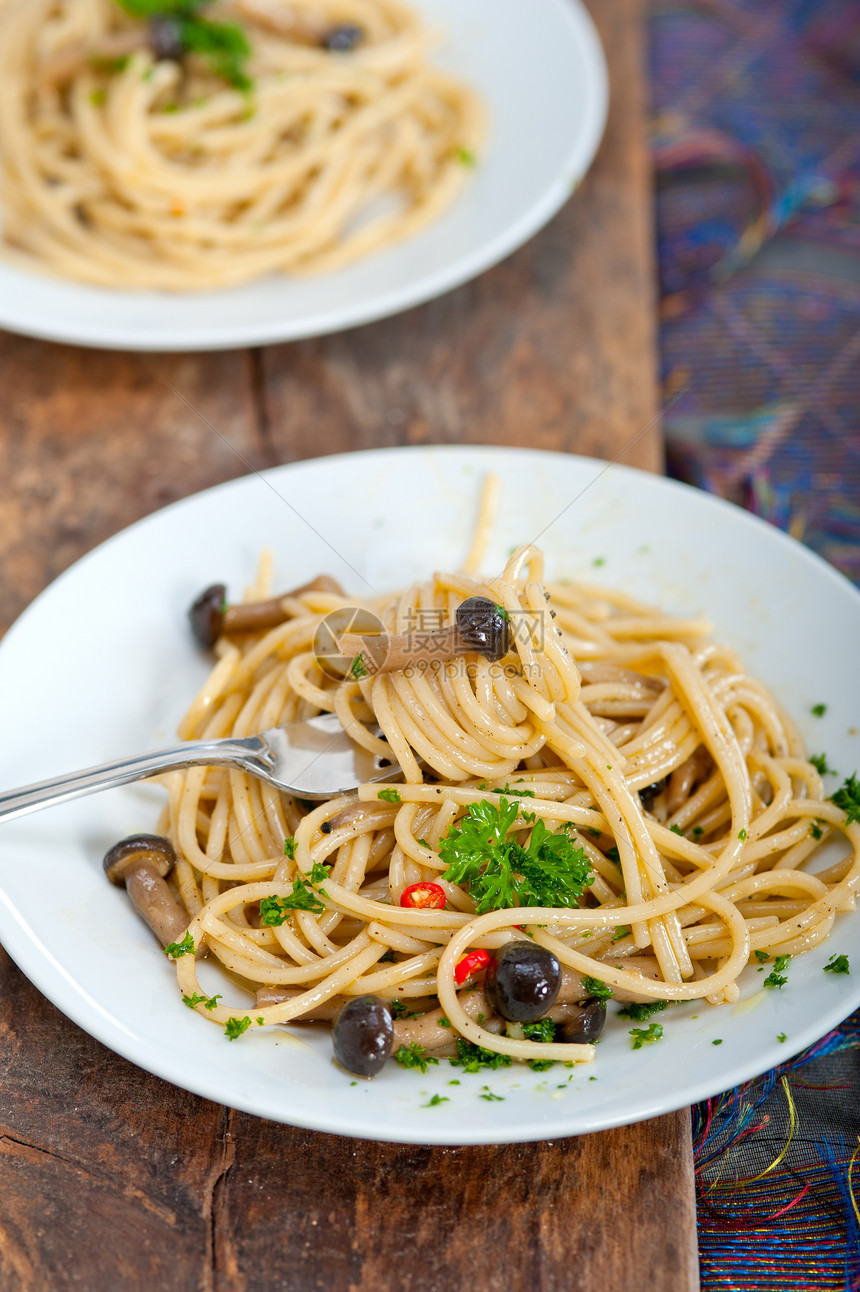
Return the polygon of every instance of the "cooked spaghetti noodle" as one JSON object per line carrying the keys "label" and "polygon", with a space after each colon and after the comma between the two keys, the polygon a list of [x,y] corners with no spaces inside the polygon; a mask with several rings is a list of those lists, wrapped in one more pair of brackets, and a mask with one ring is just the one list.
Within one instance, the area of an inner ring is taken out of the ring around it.
{"label": "cooked spaghetti noodle", "polygon": [[[99,286],[191,290],[238,284],[272,272],[316,273],[342,266],[416,232],[447,208],[461,188],[483,132],[482,109],[474,95],[427,61],[436,39],[399,0],[237,0],[212,6],[214,17],[239,21],[251,46],[248,92],[233,88],[199,56],[155,61],[144,24],[128,17],[114,0],[0,0],[0,147],[3,253],[19,262]],[[361,42],[350,52],[334,52],[320,43],[325,32],[339,25],[361,32]]]}
{"label": "cooked spaghetti noodle", "polygon": [[[474,653],[432,667],[334,678],[321,665],[313,646],[319,623],[347,600],[329,592],[306,592],[287,606],[293,617],[265,633],[218,642],[218,662],[180,727],[183,738],[249,734],[321,711],[333,711],[360,744],[398,759],[405,776],[382,791],[376,783],[317,806],[289,798],[240,772],[198,768],[165,777],[170,799],[162,825],[178,852],[175,882],[189,916],[190,944],[206,950],[257,998],[251,1012],[262,1025],[330,1017],[343,1000],[368,993],[403,1002],[423,1016],[394,1027],[434,1053],[447,1054],[458,1037],[513,1059],[584,1061],[593,1055],[592,1045],[531,1041],[481,1008],[482,992],[460,990],[454,969],[471,948],[497,949],[525,935],[554,953],[564,970],[560,1006],[588,996],[584,978],[606,984],[619,1000],[734,1002],[739,996],[738,977],[750,961],[805,952],[828,937],[837,912],[852,910],[860,873],[860,829],[826,796],[790,719],[729,648],[709,641],[706,623],[668,617],[616,591],[568,583],[545,584],[542,555],[533,547],[515,552],[500,578],[441,573],[380,603],[368,603],[389,633],[408,633],[422,617],[448,624],[464,599],[480,594],[504,609],[514,627],[512,651],[496,664]],[[506,788],[520,808],[512,836],[525,843],[539,819],[553,832],[568,831],[587,856],[594,880],[573,908],[512,906],[476,916],[468,886],[445,881],[442,843],[475,802],[499,804]],[[318,911],[296,910],[274,928],[260,922],[260,901],[288,897],[317,868],[316,888]],[[194,954],[176,960],[180,989],[201,1015],[224,1026],[236,1011],[201,994]],[[398,903],[406,887],[426,880],[445,892],[445,909],[406,909]],[[816,874],[808,866],[827,837],[843,838],[845,853]]]}

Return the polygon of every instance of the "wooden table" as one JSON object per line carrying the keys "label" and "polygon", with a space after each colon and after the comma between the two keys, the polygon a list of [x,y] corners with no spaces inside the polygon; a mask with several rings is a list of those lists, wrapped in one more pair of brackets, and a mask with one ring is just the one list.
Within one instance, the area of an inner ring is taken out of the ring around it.
{"label": "wooden table", "polygon": [[[63,1289],[224,1292],[324,1289],[329,1292],[543,1289],[549,1292],[691,1292],[697,1285],[689,1117],[685,1112],[622,1130],[542,1144],[453,1149],[363,1143],[265,1122],[177,1090],[115,1056],[60,1015],[0,952],[0,1286],[7,1292]],[[84,351],[5,336],[0,341],[0,631],[69,563],[126,524],[179,497],[257,468],[340,450],[435,442],[512,444],[592,454],[658,470],[649,166],[643,135],[643,38],[638,0],[592,0],[611,66],[613,111],[599,158],[580,191],[549,227],[505,264],[428,306],[359,331],[282,347],[210,355],[138,356]]]}

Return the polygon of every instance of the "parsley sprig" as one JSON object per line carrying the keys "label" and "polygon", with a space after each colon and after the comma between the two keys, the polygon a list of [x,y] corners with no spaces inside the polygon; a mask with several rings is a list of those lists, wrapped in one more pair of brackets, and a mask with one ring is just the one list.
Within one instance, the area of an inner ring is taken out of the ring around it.
{"label": "parsley sprig", "polygon": [[[325,907],[318,894],[310,885],[317,885],[328,876],[328,869],[320,863],[315,863],[308,875],[309,883],[300,877],[294,878],[292,891],[288,896],[282,897],[277,896],[265,897],[260,901],[260,922],[262,926],[273,927],[283,925],[293,911],[302,910],[317,914],[323,913]],[[319,895],[327,896],[324,890],[319,889]]]}
{"label": "parsley sprig", "polygon": [[856,823],[860,824],[860,781],[856,772],[844,781],[843,785],[830,796],[830,800],[846,813],[846,824]]}
{"label": "parsley sprig", "polygon": [[205,17],[202,12],[210,0],[115,0],[129,16],[145,21],[156,19],[169,19],[175,26],[178,43],[185,52],[200,55],[207,61],[212,71],[237,89],[247,93],[254,84],[246,71],[246,63],[251,54],[251,48],[243,29],[236,24],[217,22]]}
{"label": "parsley sprig", "polygon": [[439,855],[447,867],[442,877],[449,883],[468,884],[471,897],[476,901],[476,914],[518,906],[572,907],[576,905],[585,888],[594,881],[584,849],[575,846],[566,833],[553,834],[539,818],[534,820],[529,841],[525,847],[507,837],[520,814],[520,806],[502,797],[498,805],[485,801],[470,804],[467,813],[440,843]]}
{"label": "parsley sprig", "polygon": [[788,980],[784,972],[787,969],[791,956],[786,954],[775,957],[773,964],[773,969],[769,975],[764,979],[763,987],[774,989],[781,989]]}

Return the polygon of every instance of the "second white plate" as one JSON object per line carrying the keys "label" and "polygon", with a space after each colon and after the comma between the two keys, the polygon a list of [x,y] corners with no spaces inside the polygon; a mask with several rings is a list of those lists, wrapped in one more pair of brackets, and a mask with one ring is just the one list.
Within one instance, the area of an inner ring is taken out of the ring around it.
{"label": "second white plate", "polygon": [[382,318],[433,298],[481,273],[528,240],[562,205],[585,174],[603,133],[608,101],[606,69],[600,42],[580,0],[413,0],[428,25],[450,37],[437,62],[476,90],[486,102],[490,120],[490,137],[464,192],[441,219],[418,235],[336,273],[307,278],[272,277],[226,291],[175,294],[109,291],[22,271],[0,260],[0,327],[33,336],[89,346],[146,351],[218,349],[287,341],[335,331]]}

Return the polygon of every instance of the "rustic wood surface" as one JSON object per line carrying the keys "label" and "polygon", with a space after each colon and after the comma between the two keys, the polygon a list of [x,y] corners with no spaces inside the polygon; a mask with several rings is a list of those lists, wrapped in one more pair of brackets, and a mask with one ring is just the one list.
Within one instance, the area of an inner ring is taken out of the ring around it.
{"label": "rustic wood surface", "polygon": [[[158,1290],[331,1292],[501,1290],[691,1292],[697,1285],[689,1119],[685,1112],[623,1130],[541,1144],[461,1149],[366,1144],[265,1122],[178,1091],[113,1055],[61,1016],[0,952],[0,1286],[6,1292]],[[642,27],[638,0],[594,0],[592,7],[609,55],[613,100],[609,129],[595,167],[566,209],[528,246],[480,280],[400,318],[330,338],[227,355],[141,356],[91,352],[0,336],[0,631],[67,564],[127,523],[176,498],[257,467],[345,449],[431,442],[519,444],[589,453],[659,470],[663,458],[656,424],[649,169],[643,134]]]}

